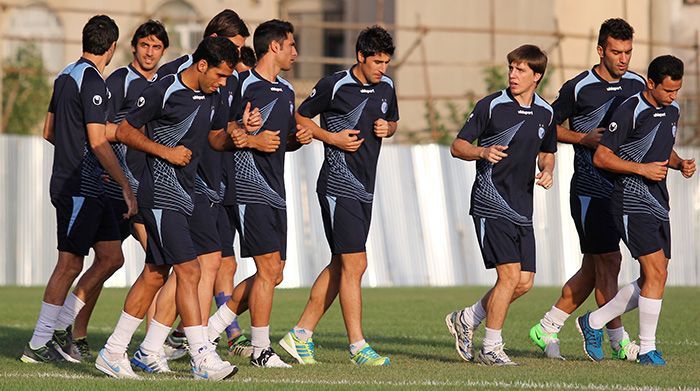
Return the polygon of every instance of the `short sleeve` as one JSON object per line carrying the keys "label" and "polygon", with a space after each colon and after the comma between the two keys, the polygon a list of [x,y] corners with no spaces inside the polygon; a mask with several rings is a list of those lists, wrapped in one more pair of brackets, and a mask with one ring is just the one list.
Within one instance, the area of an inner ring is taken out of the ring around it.
{"label": "short sleeve", "polygon": [[554,111],[554,122],[556,125],[560,125],[572,116],[574,108],[575,102],[573,83],[567,81],[561,88],[556,99],[552,104],[552,107]]}
{"label": "short sleeve", "polygon": [[159,90],[154,84],[145,89],[139,97],[134,108],[128,113],[125,119],[135,128],[140,128],[149,122],[159,117],[162,111],[163,97]]}
{"label": "short sleeve", "polygon": [[637,99],[631,99],[617,108],[611,117],[608,127],[604,133],[600,142],[600,143],[614,152],[618,150],[619,146],[623,144],[626,139],[630,136],[633,131],[633,119],[634,113],[633,109],[630,109],[633,103]]}
{"label": "short sleeve", "polygon": [[303,101],[298,110],[299,114],[307,118],[313,118],[323,112],[327,111],[332,98],[333,78],[329,77],[325,77],[319,81],[311,91],[308,97]]}
{"label": "short sleeve", "polygon": [[125,94],[124,89],[124,79],[122,70],[117,69],[106,79],[107,88],[110,93],[107,109],[107,121],[115,124],[115,118],[122,108]]}
{"label": "short sleeve", "polygon": [[482,133],[486,130],[490,118],[488,100],[483,99],[478,102],[462,128],[458,133],[457,138],[465,140],[471,143],[472,142],[480,137]]}
{"label": "short sleeve", "polygon": [[47,111],[50,113],[55,113],[57,100],[58,99],[57,94],[57,92],[61,83],[60,77],[54,81],[54,86],[52,94]]}
{"label": "short sleeve", "polygon": [[214,111],[212,120],[211,125],[211,130],[217,130],[226,128],[228,122],[229,114],[228,95],[217,94],[212,98],[215,100],[212,104],[214,107]]}
{"label": "short sleeve", "polygon": [[[239,78],[238,73],[234,71],[234,74],[227,79],[226,93],[224,97],[222,98],[227,105],[228,122],[236,121],[235,116],[237,114],[233,108],[233,104],[235,100],[235,96],[237,92],[239,84]],[[231,83],[231,85],[227,84]]]}
{"label": "short sleeve", "polygon": [[388,109],[386,115],[386,120],[391,122],[395,122],[399,120],[399,114],[397,97],[395,88],[391,88],[391,96],[390,100],[388,104]]}
{"label": "short sleeve", "polygon": [[230,104],[229,122],[234,121],[238,121],[242,119],[242,117],[244,106],[244,100],[242,94],[242,88],[243,82],[239,81],[238,85],[236,86],[231,105]]}
{"label": "short sleeve", "polygon": [[80,98],[82,103],[83,115],[83,119],[85,124],[95,123],[100,124],[105,124],[108,100],[107,91],[105,82],[96,70],[90,67],[85,70],[80,91]]}
{"label": "short sleeve", "polygon": [[554,121],[550,121],[550,123],[547,127],[543,139],[542,143],[540,147],[540,152],[551,153],[557,153],[557,144],[556,125]]}

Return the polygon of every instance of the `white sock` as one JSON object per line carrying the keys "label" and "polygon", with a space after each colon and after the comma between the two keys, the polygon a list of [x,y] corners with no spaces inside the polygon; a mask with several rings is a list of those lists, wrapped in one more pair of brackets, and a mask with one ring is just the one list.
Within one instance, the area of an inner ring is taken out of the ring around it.
{"label": "white sock", "polygon": [[367,344],[365,339],[361,339],[363,340],[356,341],[350,344],[349,347],[350,355],[353,356],[363,349],[366,344]]}
{"label": "white sock", "polygon": [[662,303],[662,299],[652,299],[641,296],[639,298],[639,321],[640,355],[645,354],[653,350],[656,350],[655,340],[655,336],[661,309]]}
{"label": "white sock", "polygon": [[145,337],[140,346],[141,350],[148,355],[154,354],[158,354],[163,347],[171,328],[158,322],[154,319],[152,319]]}
{"label": "white sock", "polygon": [[297,338],[303,341],[307,341],[312,337],[313,333],[313,331],[304,328],[300,328],[296,325],[293,329],[293,332]]}
{"label": "white sock", "polygon": [[108,339],[105,346],[105,350],[108,355],[108,358],[113,360],[121,358],[126,351],[128,344],[141,323],[142,319],[136,318],[123,311],[113,332]]}
{"label": "white sock", "polygon": [[476,303],[469,307],[466,307],[462,315],[462,320],[468,325],[473,328],[477,328],[480,324],[486,317],[486,311],[483,307],[480,298]]}
{"label": "white sock", "polygon": [[564,311],[560,309],[553,305],[551,308],[544,316],[540,321],[540,324],[545,332],[549,334],[555,333],[559,332],[570,315]]}
{"label": "white sock", "polygon": [[251,343],[253,347],[253,357],[255,358],[259,357],[262,351],[270,347],[269,329],[269,325],[262,327],[257,327],[251,326]]}
{"label": "white sock", "polygon": [[59,314],[54,328],[57,330],[64,330],[71,325],[72,325],[81,309],[84,307],[85,303],[78,298],[72,291],[66,299]]}
{"label": "white sock", "polygon": [[485,330],[485,336],[483,342],[483,348],[485,352],[489,352],[494,350],[497,345],[502,344],[502,340],[501,329],[497,330],[486,327]]}
{"label": "white sock", "polygon": [[184,327],[184,332],[186,336],[189,347],[189,352],[194,362],[197,364],[200,360],[204,353],[206,353],[208,349],[208,345],[206,342],[205,332],[203,326],[199,325],[195,326]]}
{"label": "white sock", "polygon": [[638,303],[640,290],[636,281],[619,290],[613,299],[597,310],[592,312],[589,317],[589,323],[592,328],[597,329],[601,329],[611,320],[637,307]]}
{"label": "white sock", "polygon": [[210,341],[214,341],[236,318],[237,316],[234,312],[229,309],[228,305],[225,304],[220,306],[216,312],[210,317],[208,321],[207,332],[207,336]]}
{"label": "white sock", "polygon": [[609,338],[611,348],[615,350],[620,350],[620,342],[624,340],[629,338],[628,334],[625,330],[623,326],[617,328],[612,328],[606,327]]}
{"label": "white sock", "polygon": [[37,349],[41,347],[51,340],[55,327],[55,323],[62,307],[44,302],[42,301],[40,312],[32,337],[29,344],[32,349]]}

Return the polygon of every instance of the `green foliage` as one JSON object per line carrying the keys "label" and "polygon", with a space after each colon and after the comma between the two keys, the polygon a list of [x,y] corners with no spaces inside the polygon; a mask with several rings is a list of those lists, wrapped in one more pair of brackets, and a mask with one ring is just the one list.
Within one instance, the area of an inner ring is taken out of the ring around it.
{"label": "green foliage", "polygon": [[15,56],[6,62],[5,71],[3,79],[3,109],[2,128],[6,133],[19,134],[41,134],[41,127],[51,95],[51,87],[46,77],[45,70],[41,54],[38,48],[31,43],[20,47]]}

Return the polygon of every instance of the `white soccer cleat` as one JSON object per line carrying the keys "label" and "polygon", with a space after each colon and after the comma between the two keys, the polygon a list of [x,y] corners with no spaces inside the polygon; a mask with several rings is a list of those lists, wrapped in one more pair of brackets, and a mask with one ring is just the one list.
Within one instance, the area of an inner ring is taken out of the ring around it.
{"label": "white soccer cleat", "polygon": [[266,368],[292,368],[292,366],[282,361],[280,357],[275,353],[272,347],[268,347],[268,348],[262,351],[260,355],[256,358],[251,358],[251,364],[257,367]]}
{"label": "white soccer cleat", "polygon": [[104,348],[99,351],[95,364],[95,367],[102,372],[111,377],[121,379],[131,379],[138,380],[142,378],[135,373],[131,367],[129,359],[125,352],[119,360],[111,361],[106,357],[105,349]]}
{"label": "white soccer cleat", "polygon": [[172,372],[169,367],[163,353],[157,354],[146,354],[139,348],[134,354],[133,358],[130,361],[134,366],[148,373],[167,373]]}
{"label": "white soccer cleat", "polygon": [[237,373],[238,369],[235,365],[222,361],[216,352],[209,349],[203,353],[203,356],[196,364],[193,358],[190,362],[192,373],[195,380],[220,381],[232,377]]}

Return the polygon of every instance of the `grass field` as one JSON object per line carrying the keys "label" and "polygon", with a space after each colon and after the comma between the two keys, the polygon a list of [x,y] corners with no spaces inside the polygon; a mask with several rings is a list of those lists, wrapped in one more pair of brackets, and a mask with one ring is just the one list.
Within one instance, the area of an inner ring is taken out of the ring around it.
{"label": "grass field", "polygon": [[[250,388],[316,389],[369,387],[390,388],[421,388],[425,387],[499,389],[570,389],[605,390],[690,389],[700,386],[700,330],[696,327],[700,320],[697,302],[699,288],[671,288],[667,291],[656,341],[669,363],[666,368],[650,368],[627,362],[606,361],[596,364],[585,359],[581,349],[581,340],[571,319],[560,334],[565,362],[544,360],[528,339],[527,332],[558,295],[558,288],[536,288],[512,307],[504,330],[507,352],[522,366],[509,368],[491,368],[461,361],[454,350],[454,341],[444,326],[445,313],[474,302],[486,288],[458,288],[394,288],[365,290],[364,326],[367,337],[377,351],[391,357],[392,366],[384,368],[357,368],[349,362],[342,318],[338,304],[334,305],[318,327],[314,336],[321,365],[274,370],[254,368],[244,359],[227,358],[241,369],[231,381],[205,384],[211,389]],[[65,389],[186,389],[203,386],[191,380],[186,360],[170,363],[176,373],[169,376],[145,375],[149,381],[119,381],[106,378],[89,363],[74,365],[28,365],[17,360],[32,331],[38,312],[42,288],[0,287],[0,390],[32,389],[40,390]],[[295,322],[307,298],[308,289],[277,290],[271,330],[273,345],[285,360],[292,361],[275,343]],[[92,320],[89,339],[94,351],[102,346],[117,321],[126,289],[105,289]],[[637,315],[635,311],[623,318],[630,335],[637,336]],[[143,339],[143,325],[132,342],[130,352]],[[483,326],[477,334],[477,347],[483,335]],[[248,315],[243,315],[241,325],[249,325]],[[593,302],[589,300],[583,308],[593,308]],[[606,342],[606,356],[610,348]]]}

